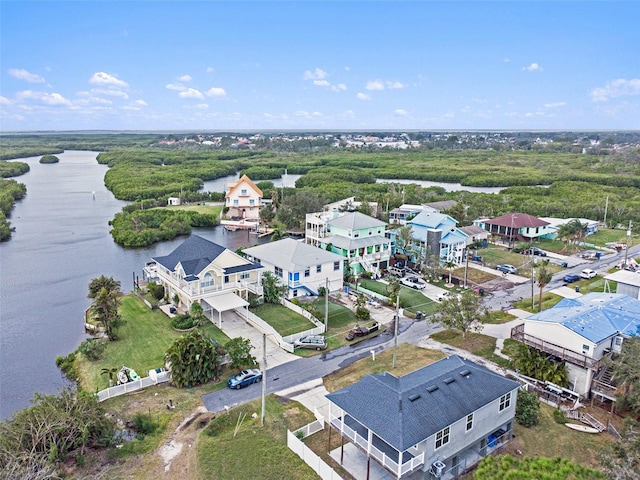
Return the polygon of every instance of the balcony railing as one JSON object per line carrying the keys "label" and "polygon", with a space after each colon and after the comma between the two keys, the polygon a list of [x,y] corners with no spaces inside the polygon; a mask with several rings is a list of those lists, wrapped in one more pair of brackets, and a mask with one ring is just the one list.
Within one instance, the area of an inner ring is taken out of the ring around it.
{"label": "balcony railing", "polygon": [[213,293],[227,291],[231,292],[241,290],[247,290],[258,295],[262,295],[262,285],[256,281],[251,282],[243,281],[231,282],[202,287],[199,281],[187,282],[182,279],[176,279],[172,276],[168,275],[163,271],[159,271],[159,278],[164,282],[171,285],[175,289],[180,291],[187,295],[193,300],[199,299],[205,296]]}

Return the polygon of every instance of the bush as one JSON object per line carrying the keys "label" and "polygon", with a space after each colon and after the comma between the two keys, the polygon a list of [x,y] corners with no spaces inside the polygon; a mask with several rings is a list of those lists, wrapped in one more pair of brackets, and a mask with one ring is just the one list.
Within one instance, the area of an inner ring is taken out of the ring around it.
{"label": "bush", "polygon": [[559,424],[563,424],[567,422],[567,418],[564,413],[564,412],[559,409],[555,409],[553,412],[553,417],[555,422]]}
{"label": "bush", "polygon": [[159,426],[157,422],[154,422],[150,415],[139,412],[135,414],[132,420],[134,430],[139,434],[146,435],[153,433]]}
{"label": "bush", "polygon": [[516,409],[516,413],[515,417],[518,423],[523,426],[528,428],[537,425],[539,421],[539,415],[540,403],[535,393],[528,393],[521,390],[518,394]]}
{"label": "bush", "polygon": [[105,342],[99,339],[88,339],[83,341],[78,348],[78,352],[83,354],[90,360],[95,361],[101,359],[106,347]]}
{"label": "bush", "polygon": [[164,287],[161,285],[154,282],[149,282],[147,285],[148,292],[158,301],[165,297]]}
{"label": "bush", "polygon": [[71,353],[65,357],[63,356],[56,356],[56,364],[70,381],[78,381],[79,376],[75,368],[75,353]]}
{"label": "bush", "polygon": [[171,320],[171,324],[172,328],[180,330],[185,330],[190,329],[194,327],[197,327],[200,323],[199,319],[197,319],[187,314],[175,315]]}

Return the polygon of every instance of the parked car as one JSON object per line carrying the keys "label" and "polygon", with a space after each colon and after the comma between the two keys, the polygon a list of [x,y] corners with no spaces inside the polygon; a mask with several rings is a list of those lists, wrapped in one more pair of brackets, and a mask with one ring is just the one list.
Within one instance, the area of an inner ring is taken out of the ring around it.
{"label": "parked car", "polygon": [[405,286],[412,288],[421,290],[425,288],[426,287],[426,283],[418,277],[412,276],[413,277],[409,277],[400,279],[400,283]]}
{"label": "parked car", "polygon": [[537,247],[531,247],[531,248],[525,251],[524,253],[537,256],[546,257],[547,253],[539,248]]}
{"label": "parked car", "polygon": [[258,369],[248,369],[242,371],[236,375],[229,378],[228,383],[228,387],[231,389],[239,389],[247,386],[252,384],[261,382],[262,378],[262,372]]}
{"label": "parked car", "polygon": [[496,269],[504,273],[517,274],[517,268],[512,265],[506,264],[496,265]]}
{"label": "parked car", "polygon": [[388,269],[388,273],[397,277],[403,277],[405,274],[405,269],[403,268],[399,268],[394,266],[390,266]]}
{"label": "parked car", "polygon": [[580,276],[576,274],[568,274],[564,276],[562,280],[566,283],[572,283],[580,280]]}
{"label": "parked car", "polygon": [[602,253],[597,251],[591,250],[583,252],[578,256],[584,259],[591,260],[595,260],[600,259]]}
{"label": "parked car", "polygon": [[294,348],[299,348],[314,349],[319,351],[327,348],[327,344],[325,338],[320,335],[308,335],[300,338],[294,342]]}
{"label": "parked car", "polygon": [[597,272],[591,269],[585,269],[580,272],[579,276],[584,279],[590,279],[595,277],[596,275],[597,277]]}

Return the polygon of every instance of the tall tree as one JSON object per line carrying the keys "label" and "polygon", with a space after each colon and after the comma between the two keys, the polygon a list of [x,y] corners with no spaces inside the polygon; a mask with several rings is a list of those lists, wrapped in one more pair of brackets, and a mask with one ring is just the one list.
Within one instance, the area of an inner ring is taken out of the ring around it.
{"label": "tall tree", "polygon": [[115,330],[124,322],[120,316],[118,310],[122,293],[120,289],[121,284],[112,277],[106,277],[103,275],[98,278],[93,279],[88,286],[89,291],[88,298],[93,300],[90,310],[91,314],[103,325],[107,337],[112,341],[118,339]]}
{"label": "tall tree", "polygon": [[603,471],[607,479],[616,480],[640,480],[640,426],[637,421],[628,416],[623,422],[621,433],[622,438],[614,442],[608,442],[601,453],[600,460]]}
{"label": "tall tree", "polygon": [[616,406],[621,409],[629,409],[633,411],[637,414],[640,413],[640,327],[636,335],[624,340],[621,352],[615,360],[604,360],[613,367],[614,372],[614,376],[617,380],[618,392]]}
{"label": "tall tree", "polygon": [[481,331],[484,323],[488,321],[490,317],[488,309],[482,305],[482,298],[470,291],[465,291],[459,296],[453,295],[448,298],[443,300],[438,306],[435,314],[430,317],[431,323],[439,323],[448,328],[461,331],[464,339],[469,330]]}
{"label": "tall tree", "polygon": [[172,383],[179,388],[191,387],[208,382],[218,377],[221,372],[221,358],[223,351],[222,347],[217,346],[199,330],[195,330],[176,339],[170,347],[165,356],[170,366],[169,372]]}
{"label": "tall tree", "polygon": [[412,229],[410,225],[405,225],[398,229],[395,240],[396,249],[401,249],[402,254],[406,255],[411,245],[413,237],[412,236]]}
{"label": "tall tree", "polygon": [[263,294],[265,303],[271,303],[275,304],[279,303],[280,299],[287,291],[288,287],[281,284],[279,278],[271,272],[269,270],[263,274],[262,278]]}
{"label": "tall tree", "polygon": [[552,278],[552,272],[547,271],[546,267],[548,263],[548,259],[542,263],[538,269],[537,276],[537,282],[539,289],[539,300],[538,311],[540,312],[542,307],[542,303],[543,291],[544,287],[551,282]]}

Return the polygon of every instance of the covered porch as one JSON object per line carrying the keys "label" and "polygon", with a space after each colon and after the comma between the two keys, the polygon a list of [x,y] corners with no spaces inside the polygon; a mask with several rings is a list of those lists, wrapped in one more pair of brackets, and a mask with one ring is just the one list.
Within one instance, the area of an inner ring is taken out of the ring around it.
{"label": "covered porch", "polygon": [[215,323],[214,312],[217,312],[217,324],[218,328],[222,329],[222,312],[244,308],[248,310],[249,302],[232,292],[227,292],[216,295],[210,295],[202,298],[201,303],[204,313],[211,321]]}

